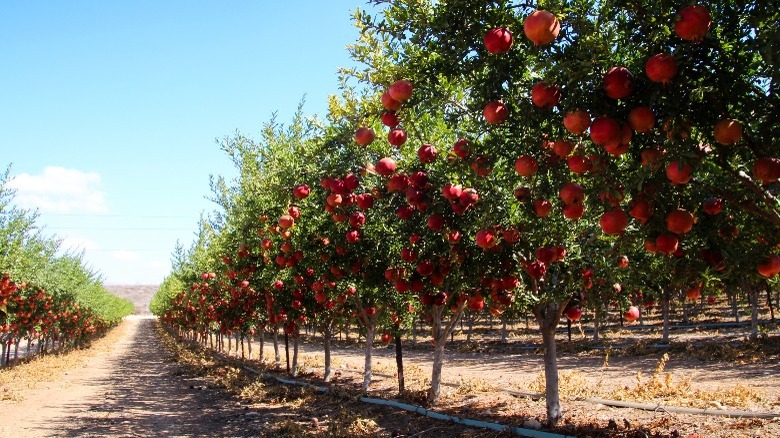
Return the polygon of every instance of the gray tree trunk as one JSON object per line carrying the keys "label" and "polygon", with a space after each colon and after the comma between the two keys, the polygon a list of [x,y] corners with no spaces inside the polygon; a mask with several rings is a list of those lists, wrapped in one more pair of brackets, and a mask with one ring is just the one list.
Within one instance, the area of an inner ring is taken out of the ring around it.
{"label": "gray tree trunk", "polygon": [[362,392],[366,393],[370,385],[372,377],[372,352],[376,329],[375,325],[372,323],[367,329],[366,333],[365,348],[364,377],[362,388]]}
{"label": "gray tree trunk", "polygon": [[332,377],[331,354],[331,337],[332,335],[330,327],[331,326],[327,326],[323,332],[324,340],[324,368],[324,382],[330,382]]}

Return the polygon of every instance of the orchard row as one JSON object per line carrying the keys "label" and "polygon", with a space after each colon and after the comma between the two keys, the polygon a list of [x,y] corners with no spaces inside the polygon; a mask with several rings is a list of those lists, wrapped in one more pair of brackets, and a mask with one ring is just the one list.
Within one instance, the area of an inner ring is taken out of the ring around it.
{"label": "orchard row", "polygon": [[214,180],[214,198],[222,210],[202,223],[200,239],[188,252],[181,250],[177,266],[155,298],[153,310],[180,330],[203,340],[216,331],[222,334],[285,330],[296,343],[300,324],[315,324],[323,335],[327,380],[330,376],[330,339],[336,326],[349,318],[359,321],[366,336],[365,392],[371,381],[371,348],[377,331],[396,337],[418,319],[431,324],[434,347],[430,402],[439,399],[444,348],[451,331],[464,312],[536,316],[544,345],[548,423],[553,426],[560,418],[555,330],[564,313],[574,320],[586,310],[598,321],[607,305],[617,304],[632,321],[642,303],[660,303],[668,325],[669,304],[676,298],[741,291],[754,302],[759,291],[776,287],[780,264],[780,203],[777,198],[780,160],[776,67],[765,53],[768,27],[778,13],[759,2],[725,1],[709,7],[660,1],[619,6],[597,2],[545,1],[546,10],[500,2],[475,9],[468,1],[421,2],[391,1],[375,18],[360,10],[355,16],[362,33],[350,53],[365,67],[342,71],[343,94],[332,98],[326,121],[296,117],[288,128],[269,122],[259,143],[240,135],[222,144],[240,175],[234,181]]}
{"label": "orchard row", "polygon": [[60,243],[59,239],[42,235],[36,223],[36,213],[14,207],[14,192],[6,187],[11,174],[9,169],[0,176],[0,344],[2,348],[0,364],[4,365],[19,357],[21,344],[26,344],[25,357],[40,353],[59,351],[82,346],[95,337],[103,334],[123,317],[133,311],[133,305],[129,301],[112,296],[101,284],[96,275],[87,268],[80,256],[58,253]]}

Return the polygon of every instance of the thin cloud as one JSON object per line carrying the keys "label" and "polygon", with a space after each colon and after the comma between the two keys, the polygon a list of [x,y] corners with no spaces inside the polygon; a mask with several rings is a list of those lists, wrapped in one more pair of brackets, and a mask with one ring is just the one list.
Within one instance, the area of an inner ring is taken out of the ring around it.
{"label": "thin cloud", "polygon": [[77,169],[71,169],[55,166],[46,166],[41,174],[35,175],[24,173],[18,175],[10,181],[9,186],[17,191],[15,200],[21,207],[38,208],[41,212],[64,213],[84,212],[89,213],[98,213],[108,211],[108,207],[103,193],[100,188],[101,182],[100,174],[93,172],[84,172]]}
{"label": "thin cloud", "polygon": [[94,241],[84,238],[76,236],[64,235],[66,236],[61,236],[62,241],[61,242],[60,249],[66,251],[74,251],[79,252],[83,250],[86,251],[98,249],[99,247]]}
{"label": "thin cloud", "polygon": [[112,257],[121,261],[129,262],[136,261],[140,260],[140,255],[136,252],[125,250],[119,250],[111,252]]}

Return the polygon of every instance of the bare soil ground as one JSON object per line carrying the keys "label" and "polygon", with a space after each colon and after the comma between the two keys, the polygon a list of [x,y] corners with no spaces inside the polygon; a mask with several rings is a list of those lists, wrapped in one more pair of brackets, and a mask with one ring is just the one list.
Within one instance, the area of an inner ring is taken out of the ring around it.
{"label": "bare soil ground", "polygon": [[[333,352],[336,375],[331,394],[323,395],[309,389],[283,385],[265,376],[258,376],[201,349],[186,348],[159,329],[156,319],[134,315],[88,350],[57,356],[45,357],[0,373],[0,405],[5,421],[0,422],[0,437],[77,436],[411,436],[426,437],[459,436],[483,437],[505,436],[495,432],[469,428],[357,401],[364,354],[353,332],[351,340],[337,342]],[[658,331],[613,328],[605,333],[607,341],[598,345],[575,334],[571,343],[559,333],[561,384],[564,417],[557,432],[580,436],[607,437],[757,437],[780,436],[780,421],[672,413],[663,408],[652,411],[611,407],[582,400],[593,396],[669,406],[780,413],[780,338],[777,328],[769,326],[761,340],[748,341],[746,328],[675,330],[670,348],[655,349]],[[523,427],[535,427],[546,417],[544,399],[534,395],[543,391],[541,354],[534,346],[539,337],[521,327],[510,327],[508,344],[498,341],[488,326],[475,333],[471,343],[459,332],[448,348],[444,370],[444,398],[434,411]],[[406,393],[398,394],[394,350],[378,343],[374,353],[374,379],[368,395],[422,404],[430,373],[431,350],[427,339],[420,334],[415,344],[405,340]],[[303,337],[299,362],[302,380],[321,385],[323,358],[319,336]],[[268,335],[263,362],[247,361],[252,367],[284,375],[284,348],[277,372]],[[626,350],[611,347],[626,344],[634,345]]]}

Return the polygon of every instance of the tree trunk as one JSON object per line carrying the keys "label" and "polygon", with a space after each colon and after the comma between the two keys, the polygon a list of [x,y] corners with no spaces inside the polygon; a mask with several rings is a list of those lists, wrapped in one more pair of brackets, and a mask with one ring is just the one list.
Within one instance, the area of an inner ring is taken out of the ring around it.
{"label": "tree trunk", "polygon": [[260,331],[260,342],[258,356],[258,360],[262,363],[264,359],[264,350],[265,334],[265,330],[263,327]]}
{"label": "tree trunk", "polygon": [[444,306],[433,305],[432,309],[433,323],[432,328],[432,332],[434,343],[434,348],[432,369],[431,384],[428,395],[428,400],[432,405],[437,403],[441,393],[441,376],[444,359],[444,349],[449,335],[454,329],[456,323],[462,313],[465,306],[465,302],[458,306],[457,311],[451,315],[450,320],[446,325],[443,325],[442,316],[444,310]]}
{"label": "tree trunk", "polygon": [[396,356],[397,374],[399,389],[399,393],[403,393],[405,387],[404,370],[403,365],[402,342],[400,334],[395,334],[395,348]]}
{"label": "tree trunk", "polygon": [[469,343],[471,342],[472,334],[473,330],[473,326],[475,319],[476,319],[474,315],[471,315],[468,322],[468,328],[466,342]]}
{"label": "tree trunk", "polygon": [[502,322],[501,337],[500,341],[502,344],[507,342],[507,333],[508,335],[507,327],[507,323],[506,318],[501,318]]}
{"label": "tree trunk", "polygon": [[444,358],[444,349],[446,341],[446,336],[444,340],[436,340],[434,347],[432,369],[431,386],[429,390],[428,399],[432,405],[437,403],[441,394],[441,377]]}
{"label": "tree trunk", "polygon": [[753,339],[757,339],[759,333],[758,328],[758,291],[752,286],[749,290],[748,295],[751,307],[751,326],[750,337]]}
{"label": "tree trunk", "polygon": [[770,319],[772,323],[775,323],[774,307],[772,298],[771,289],[766,281],[764,284],[766,289],[767,297],[767,304],[769,308],[770,312]]}
{"label": "tree trunk", "polygon": [[594,319],[594,329],[593,340],[594,342],[598,342],[600,338],[600,330],[601,314],[601,310],[599,306],[597,306],[595,310]]}
{"label": "tree trunk", "polygon": [[551,302],[537,304],[534,309],[543,339],[545,372],[545,391],[547,418],[547,423],[549,427],[554,427],[562,417],[562,412],[560,404],[556,344],[555,337],[556,329],[560,319],[565,303],[560,304],[551,301]]}
{"label": "tree trunk", "polygon": [[274,326],[273,336],[273,340],[274,356],[275,364],[276,368],[280,368],[281,364],[281,359],[279,350],[278,333],[278,327]]}
{"label": "tree trunk", "polygon": [[375,337],[376,327],[372,322],[368,328],[367,326],[365,345],[364,379],[361,392],[366,393],[370,385],[372,376],[372,353],[374,337]]}
{"label": "tree trunk", "polygon": [[293,355],[292,364],[291,377],[297,377],[298,373],[298,365],[297,367],[298,360],[298,344],[299,336],[297,333],[293,335]]}
{"label": "tree trunk", "polygon": [[669,343],[669,337],[670,315],[670,301],[668,292],[664,291],[662,298],[662,308],[663,324],[663,328],[662,343],[667,344]]}
{"label": "tree trunk", "polygon": [[289,344],[289,336],[286,329],[285,330],[284,338],[285,346],[286,365],[286,369],[288,376],[290,373],[290,365]]}
{"label": "tree trunk", "polygon": [[331,381],[332,376],[331,353],[331,337],[332,335],[330,325],[327,325],[323,331],[324,357],[324,375],[323,379],[326,383]]}
{"label": "tree trunk", "polygon": [[734,293],[732,297],[732,306],[733,314],[736,324],[740,322],[739,310],[738,305],[738,294]]}

